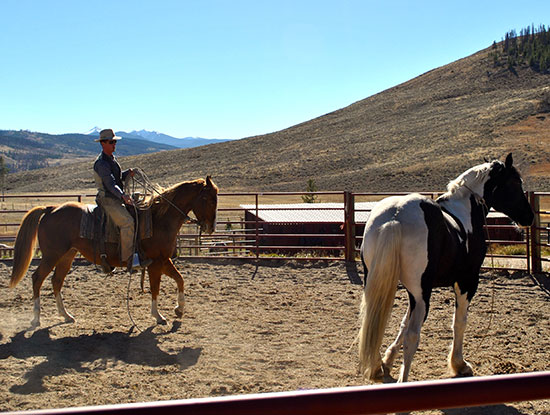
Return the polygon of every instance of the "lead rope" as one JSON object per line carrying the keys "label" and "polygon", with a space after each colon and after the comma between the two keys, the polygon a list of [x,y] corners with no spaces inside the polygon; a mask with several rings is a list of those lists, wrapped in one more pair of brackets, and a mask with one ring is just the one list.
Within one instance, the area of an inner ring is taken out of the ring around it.
{"label": "lead rope", "polygon": [[[129,318],[133,325],[130,329],[130,331],[135,327],[138,332],[143,333],[141,329],[137,324],[133,318],[130,307],[130,287],[132,278],[132,274],[133,273],[129,272],[127,288],[127,297],[126,299],[127,311]],[[132,198],[134,202],[132,206],[134,210],[136,221],[134,232],[134,251],[137,247],[137,236],[139,228],[138,210],[136,205],[137,201]],[[135,185],[136,181],[132,179],[132,196],[135,192]],[[146,188],[144,185],[144,194],[146,194]],[[133,256],[132,259],[133,262]]]}
{"label": "lead rope", "polygon": [[[474,356],[478,352],[488,335],[492,324],[494,312],[495,296],[495,288],[494,273],[495,272],[490,272],[491,294],[491,299],[489,315],[489,320],[488,324],[480,341],[474,352]],[[487,217],[489,209],[485,201],[482,197],[479,197],[474,193],[479,202],[487,213],[487,215],[483,215],[485,233],[488,246],[488,252],[491,258],[491,267],[492,271],[496,270],[495,269],[494,260],[492,253],[491,241],[487,224]]]}
{"label": "lead rope", "polygon": [[[167,198],[163,197],[160,190],[158,190],[158,186],[149,179],[141,169],[138,168],[134,170],[141,178],[137,179],[135,174],[132,178],[132,194],[134,194],[135,188],[135,183],[141,184],[143,186],[144,194],[147,195],[148,186],[152,190],[151,193],[157,193],[157,195],[173,207],[183,216],[186,223],[199,224],[198,220],[192,219]],[[133,318],[130,308],[130,289],[132,274],[129,273],[127,288],[127,296],[126,300],[128,316],[133,325],[130,330],[135,327],[141,334],[143,332]],[[135,212],[136,222],[134,233],[134,247],[137,247],[138,219],[138,211],[134,201],[133,207]],[[199,226],[199,245],[201,241],[202,231]]]}

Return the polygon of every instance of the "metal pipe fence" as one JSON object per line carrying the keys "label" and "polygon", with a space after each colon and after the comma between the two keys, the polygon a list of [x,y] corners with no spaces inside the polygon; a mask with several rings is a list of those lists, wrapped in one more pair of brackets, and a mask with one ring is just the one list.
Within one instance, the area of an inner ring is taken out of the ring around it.
{"label": "metal pipe fence", "polygon": [[[177,256],[184,258],[193,257],[216,258],[304,260],[355,261],[359,258],[359,249],[362,239],[362,230],[374,203],[387,196],[408,194],[403,192],[389,193],[356,193],[336,192],[262,192],[220,193],[219,200],[217,231],[211,235],[201,235],[195,225],[185,225],[181,228],[175,249]],[[490,246],[484,267],[540,272],[550,269],[550,240],[549,232],[550,212],[550,193],[540,192],[530,192],[529,199],[536,214],[536,220],[532,227],[519,229],[515,225],[491,223],[487,225]],[[5,195],[4,201],[0,203],[0,259],[11,259],[14,241],[22,215],[31,208],[41,204],[59,204],[65,201],[75,201],[94,204],[95,194],[45,194],[23,195]],[[315,198],[317,203],[304,203],[302,198],[306,196]],[[435,199],[440,192],[420,192]],[[491,237],[499,234],[511,237]]]}
{"label": "metal pipe fence", "polygon": [[190,414],[197,415],[222,414],[226,415],[271,414],[329,415],[336,414],[359,415],[410,412],[422,410],[460,408],[523,401],[541,400],[550,398],[550,372],[544,372],[489,376],[469,378],[414,382],[397,384],[388,384],[302,391],[280,392],[246,395],[138,403],[57,409],[35,410],[16,413],[29,415],[62,414],[157,414]]}

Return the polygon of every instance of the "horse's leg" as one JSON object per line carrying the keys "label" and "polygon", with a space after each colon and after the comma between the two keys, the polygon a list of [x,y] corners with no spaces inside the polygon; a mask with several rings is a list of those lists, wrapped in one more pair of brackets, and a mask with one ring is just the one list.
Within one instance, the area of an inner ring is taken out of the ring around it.
{"label": "horse's leg", "polygon": [[34,305],[33,309],[34,317],[31,323],[31,327],[36,327],[40,326],[40,290],[44,280],[54,267],[56,262],[49,257],[43,256],[36,270],[32,273],[33,293],[33,299]]}
{"label": "horse's leg", "polygon": [[151,294],[152,297],[151,314],[156,320],[157,324],[161,324],[163,325],[167,324],[167,320],[158,310],[158,304],[157,300],[160,289],[160,283],[162,272],[162,264],[156,263],[158,262],[154,262],[148,268],[149,277]]}
{"label": "horse's leg", "polygon": [[144,267],[141,271],[140,284],[141,292],[144,293],[144,282],[146,271],[146,270]]}
{"label": "horse's leg", "polygon": [[402,320],[399,332],[395,340],[387,349],[382,360],[382,365],[385,376],[389,376],[397,355],[403,343],[405,332],[407,329],[410,316],[410,311],[411,309],[409,304],[408,309]]}
{"label": "horse's leg", "polygon": [[398,381],[399,382],[407,382],[411,365],[414,355],[417,350],[420,338],[420,334],[421,328],[426,316],[427,316],[428,306],[422,297],[422,295],[414,296],[414,297],[409,293],[410,315],[408,324],[404,333],[403,346],[403,363]]}
{"label": "horse's leg", "polygon": [[76,250],[69,250],[58,262],[55,268],[54,274],[52,278],[52,283],[54,295],[55,297],[59,315],[65,318],[65,322],[74,322],[75,320],[71,314],[67,312],[64,306],[62,297],[61,293],[61,289],[65,278],[70,269],[73,260],[76,254]]}
{"label": "horse's leg", "polygon": [[467,297],[467,293],[462,294],[458,284],[455,283],[454,287],[456,303],[453,325],[453,331],[454,331],[452,348],[449,357],[449,367],[454,377],[455,376],[473,376],[473,370],[470,364],[463,359],[463,344],[464,332],[466,327],[469,302]]}
{"label": "horse's leg", "polygon": [[184,306],[184,281],[183,277],[180,273],[175,267],[171,259],[168,259],[165,264],[164,273],[176,281],[178,292],[177,300],[178,304],[175,308],[174,311],[177,317],[181,318],[183,316]]}

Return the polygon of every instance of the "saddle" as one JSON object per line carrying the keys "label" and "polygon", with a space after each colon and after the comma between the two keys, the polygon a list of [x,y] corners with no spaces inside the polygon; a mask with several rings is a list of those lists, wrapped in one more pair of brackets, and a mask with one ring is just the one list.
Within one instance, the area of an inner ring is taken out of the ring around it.
{"label": "saddle", "polygon": [[[120,233],[119,229],[100,206],[92,204],[88,204],[81,217],[79,237],[93,241],[94,252],[99,252],[101,261],[101,265],[105,273],[112,273],[113,267],[107,262],[106,243],[112,243],[120,245]],[[152,218],[151,208],[139,208],[136,209],[138,213],[137,222],[137,250],[140,251],[140,240],[151,238],[153,233]],[[134,209],[129,211],[136,222]]]}

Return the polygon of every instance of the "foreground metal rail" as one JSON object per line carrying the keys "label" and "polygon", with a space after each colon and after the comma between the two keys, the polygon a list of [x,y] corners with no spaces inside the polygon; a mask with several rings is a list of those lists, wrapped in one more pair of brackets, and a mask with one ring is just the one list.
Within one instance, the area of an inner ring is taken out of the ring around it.
{"label": "foreground metal rail", "polygon": [[550,398],[550,371],[531,373],[467,378],[355,387],[247,395],[142,403],[18,412],[12,414],[127,414],[151,414],[155,413],[170,414],[218,415],[247,414],[298,414],[302,415],[347,414],[375,414],[434,409],[457,408],[505,403],[510,402],[540,400]]}

